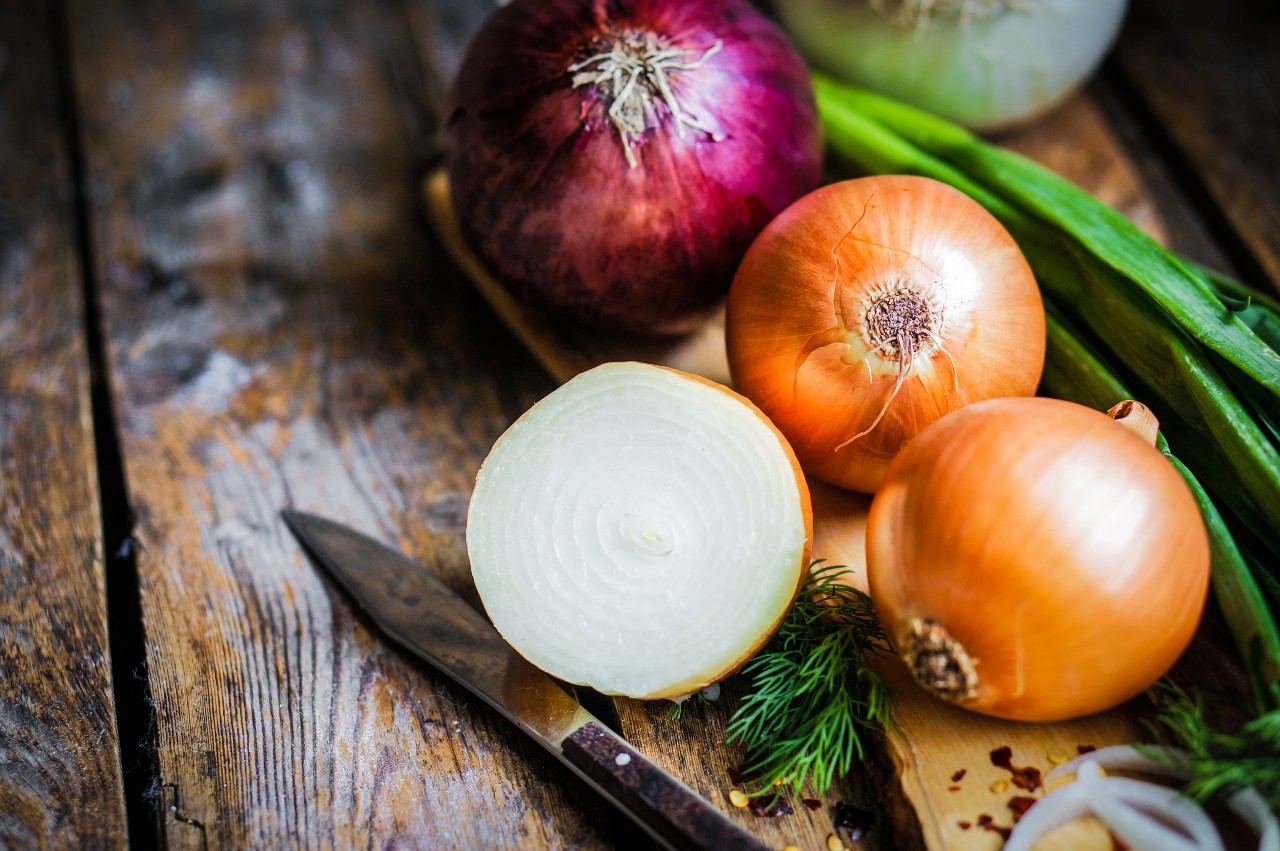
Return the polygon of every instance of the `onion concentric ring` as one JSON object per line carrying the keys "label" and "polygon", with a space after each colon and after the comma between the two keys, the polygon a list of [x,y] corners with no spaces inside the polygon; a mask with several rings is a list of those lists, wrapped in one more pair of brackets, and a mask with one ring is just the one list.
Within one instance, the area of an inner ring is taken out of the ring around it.
{"label": "onion concentric ring", "polygon": [[745,662],[774,633],[797,594],[807,566],[812,521],[807,488],[788,444],[756,408],[723,387],[676,371],[634,363],[605,364],[575,378],[534,406],[498,440],[479,472],[468,516],[467,543],[476,585],[489,615],[504,638],[532,663],[555,676],[606,693],[645,698],[671,697],[692,692],[722,678]]}

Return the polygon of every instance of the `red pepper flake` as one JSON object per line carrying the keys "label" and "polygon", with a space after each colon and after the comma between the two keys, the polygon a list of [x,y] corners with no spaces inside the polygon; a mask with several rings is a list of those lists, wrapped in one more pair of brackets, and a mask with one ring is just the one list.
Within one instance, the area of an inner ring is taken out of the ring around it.
{"label": "red pepper flake", "polygon": [[1079,755],[1084,755],[1096,751],[1098,747],[1091,745],[1077,745],[1077,751]]}
{"label": "red pepper flake", "polygon": [[957,823],[958,827],[962,830],[969,830],[972,826],[970,822],[966,821],[958,821]]}
{"label": "red pepper flake", "polygon": [[1015,825],[1029,809],[1037,802],[1037,798],[1026,796],[1015,796],[1009,800],[1007,806],[1013,813]]}
{"label": "red pepper flake", "polygon": [[1003,746],[990,752],[991,763],[995,766],[1007,770],[1012,774],[1011,783],[1027,791],[1034,791],[1041,786],[1041,770],[1031,766],[1021,767],[1012,765],[1012,749],[1008,746]]}
{"label": "red pepper flake", "polygon": [[1011,828],[1003,827],[995,824],[993,817],[987,814],[979,814],[977,821],[978,827],[988,831],[1000,834],[1003,838],[1007,840],[1011,833]]}
{"label": "red pepper flake", "polygon": [[957,771],[951,775],[950,779],[952,783],[959,783],[965,776],[968,770],[963,768]]}
{"label": "red pepper flake", "polygon": [[815,811],[819,810],[821,808],[822,804],[819,799],[811,798],[803,798],[802,801],[810,810]]}
{"label": "red pepper flake", "polygon": [[952,792],[956,792],[961,790],[961,786],[957,785],[952,785],[948,787],[948,791]]}

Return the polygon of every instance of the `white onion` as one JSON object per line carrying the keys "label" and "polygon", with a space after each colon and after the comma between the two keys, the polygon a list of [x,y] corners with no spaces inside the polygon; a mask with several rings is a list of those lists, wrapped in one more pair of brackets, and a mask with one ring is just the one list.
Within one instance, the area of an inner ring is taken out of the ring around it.
{"label": "white onion", "polygon": [[1244,820],[1259,836],[1259,851],[1280,851],[1280,822],[1260,794],[1252,788],[1236,792],[1228,801],[1228,806]]}
{"label": "white onion", "polygon": [[479,472],[468,515],[467,542],[474,578],[487,612],[504,638],[532,663],[555,676],[606,693],[645,698],[669,697],[697,691],[738,668],[772,635],[792,603],[805,573],[811,522],[807,490],[788,445],[757,409],[726,389],[672,370],[632,363],[604,364],[576,377],[531,408],[497,442]]}
{"label": "white onion", "polygon": [[843,0],[776,0],[776,11],[800,48],[815,64],[838,76],[980,130],[993,130],[1028,121],[1063,101],[1096,67],[1117,34],[1127,0]]}
{"label": "white onion", "polygon": [[[1122,777],[1104,777],[1096,762],[1086,762],[1081,767],[1077,782],[1094,812],[1126,843],[1135,848],[1168,851],[1223,851],[1222,843],[1212,822],[1202,809],[1175,789]],[[1178,827],[1182,832],[1172,830],[1159,821],[1156,816]]]}
{"label": "white onion", "polygon": [[[1074,772],[1078,782],[1057,788],[1030,808],[1015,826],[1003,851],[1028,851],[1041,836],[1057,826],[1089,812],[1099,817],[1125,842],[1139,851],[1174,851],[1178,849],[1221,851],[1223,844],[1209,817],[1194,801],[1167,787],[1124,777],[1102,776],[1101,769],[1132,771],[1181,780],[1187,779],[1187,773],[1150,757],[1125,744],[1089,752],[1054,768],[1045,777],[1045,785]],[[1259,834],[1259,851],[1280,851],[1280,825],[1260,795],[1251,788],[1233,794],[1226,804]],[[1175,749],[1152,747],[1171,756],[1180,754]],[[1167,825],[1178,827],[1182,834],[1171,831]]]}

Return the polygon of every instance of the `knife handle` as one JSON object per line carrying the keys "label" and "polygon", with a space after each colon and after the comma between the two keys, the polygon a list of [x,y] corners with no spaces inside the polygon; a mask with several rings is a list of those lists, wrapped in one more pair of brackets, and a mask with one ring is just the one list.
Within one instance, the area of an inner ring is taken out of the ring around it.
{"label": "knife handle", "polygon": [[734,823],[726,816],[671,775],[642,756],[625,741],[596,722],[588,722],[564,740],[562,747],[565,758],[618,803],[639,823],[669,846],[678,849],[746,849],[765,851],[769,847]]}

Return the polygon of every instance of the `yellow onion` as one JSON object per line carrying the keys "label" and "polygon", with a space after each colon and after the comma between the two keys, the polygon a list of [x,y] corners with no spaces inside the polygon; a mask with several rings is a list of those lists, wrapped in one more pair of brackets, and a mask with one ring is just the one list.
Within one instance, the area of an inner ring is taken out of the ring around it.
{"label": "yellow onion", "polygon": [[982,401],[948,416],[921,432],[892,463],[870,509],[867,545],[869,590],[887,632],[918,682],[934,694],[981,713],[1018,720],[1051,721],[1084,715],[1114,706],[1148,687],[1172,665],[1194,634],[1205,602],[1209,578],[1209,544],[1197,506],[1182,477],[1145,436],[1104,414],[1073,403],[1042,397]]}
{"label": "yellow onion", "polygon": [[1034,394],[1043,366],[1045,335],[1043,307],[1033,274],[1014,240],[990,214],[962,192],[934,180],[909,176],[877,176],[828,185],[798,200],[767,226],[745,255],[730,289],[726,319],[727,353],[735,385],[785,433],[807,473],[841,487],[872,492],[892,458],[918,431],[953,409],[981,399]]}

